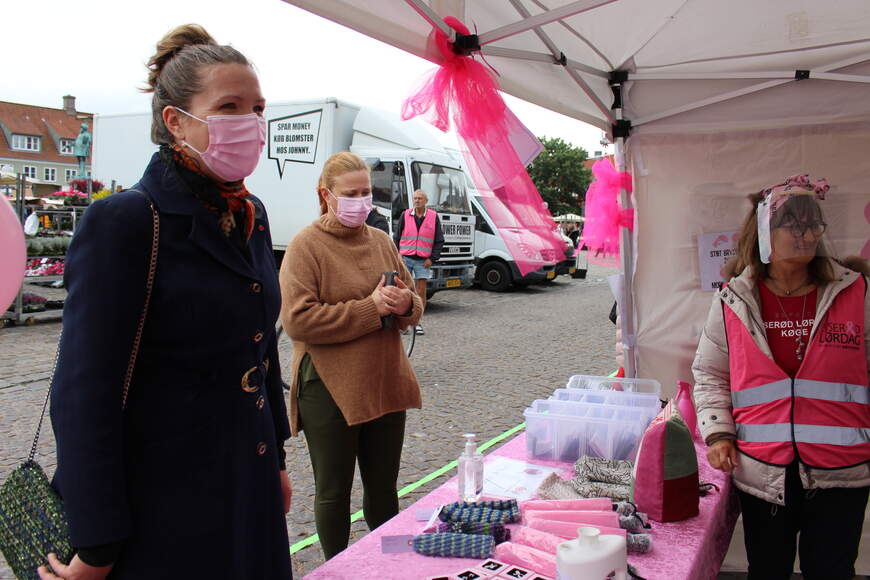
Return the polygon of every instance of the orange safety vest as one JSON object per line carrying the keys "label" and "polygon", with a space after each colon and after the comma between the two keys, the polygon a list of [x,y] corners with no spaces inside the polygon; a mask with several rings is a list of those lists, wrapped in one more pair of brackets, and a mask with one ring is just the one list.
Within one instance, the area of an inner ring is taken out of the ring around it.
{"label": "orange safety vest", "polygon": [[413,210],[412,208],[404,211],[404,223],[399,248],[400,254],[408,256],[418,256],[422,258],[427,258],[431,256],[434,246],[435,236],[436,212],[429,209],[427,209],[419,231],[418,232]]}
{"label": "orange safety vest", "polygon": [[870,461],[870,393],[864,337],[864,298],[867,284],[863,276],[859,277],[839,294],[821,320],[817,320],[801,365],[793,380],[759,348],[749,331],[732,309],[723,304],[729,353],[730,387],[738,450],[764,463],[782,466],[790,464],[796,455],[801,462],[811,467],[830,469],[850,467]]}

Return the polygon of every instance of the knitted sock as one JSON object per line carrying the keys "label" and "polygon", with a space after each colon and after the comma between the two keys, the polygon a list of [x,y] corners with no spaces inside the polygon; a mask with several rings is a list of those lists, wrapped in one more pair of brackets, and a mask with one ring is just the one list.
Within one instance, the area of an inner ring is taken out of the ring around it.
{"label": "knitted sock", "polygon": [[456,557],[483,559],[491,556],[495,543],[494,539],[491,535],[452,533],[437,533],[435,534],[423,534],[413,539],[413,548],[415,552],[427,556]]}
{"label": "knitted sock", "polygon": [[510,523],[517,522],[521,519],[520,512],[517,502],[513,500],[501,500],[477,502],[457,502],[444,506],[438,516],[441,521],[480,522],[487,522]]}
{"label": "knitted sock", "polygon": [[440,522],[437,527],[437,533],[443,533],[450,532],[454,533],[477,534],[488,535],[492,536],[497,544],[510,540],[511,535],[510,530],[501,523],[477,522],[458,522]]}

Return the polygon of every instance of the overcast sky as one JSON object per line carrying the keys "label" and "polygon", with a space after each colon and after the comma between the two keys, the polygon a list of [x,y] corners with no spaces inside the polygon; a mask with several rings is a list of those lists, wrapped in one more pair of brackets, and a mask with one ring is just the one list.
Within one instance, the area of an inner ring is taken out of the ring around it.
{"label": "overcast sky", "polygon": [[[331,97],[396,112],[425,73],[435,67],[431,63],[278,0],[110,0],[11,0],[4,2],[0,12],[3,22],[0,100],[60,108],[64,93],[77,96],[77,110],[98,113],[136,112],[149,110],[149,96],[138,91],[146,76],[145,63],[153,52],[155,43],[175,25],[191,22],[202,24],[218,42],[232,44],[256,64],[266,100],[277,101]],[[600,148],[601,131],[591,126],[508,96],[505,100],[521,120],[538,136],[560,137],[591,152]]]}

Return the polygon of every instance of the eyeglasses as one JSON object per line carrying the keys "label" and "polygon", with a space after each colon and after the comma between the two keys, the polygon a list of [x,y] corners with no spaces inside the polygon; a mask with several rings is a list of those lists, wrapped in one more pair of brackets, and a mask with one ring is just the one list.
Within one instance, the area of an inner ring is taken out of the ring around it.
{"label": "eyeglasses", "polygon": [[789,230],[793,237],[798,238],[804,237],[807,232],[811,233],[813,237],[817,238],[824,234],[828,224],[818,221],[820,222],[802,223],[791,222],[782,225],[781,227]]}

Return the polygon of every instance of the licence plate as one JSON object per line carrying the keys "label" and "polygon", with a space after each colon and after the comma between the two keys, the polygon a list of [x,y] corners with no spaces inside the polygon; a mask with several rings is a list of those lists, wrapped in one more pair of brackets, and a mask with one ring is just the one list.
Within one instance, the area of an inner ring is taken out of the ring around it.
{"label": "licence plate", "polygon": [[556,274],[555,271],[551,271],[547,273],[547,279],[551,279],[555,278]]}
{"label": "licence plate", "polygon": [[445,286],[448,288],[452,288],[461,286],[461,281],[458,279],[449,279],[445,282]]}
{"label": "licence plate", "polygon": [[574,267],[570,267],[569,270],[569,274],[574,274],[576,272],[576,268]]}

